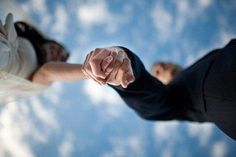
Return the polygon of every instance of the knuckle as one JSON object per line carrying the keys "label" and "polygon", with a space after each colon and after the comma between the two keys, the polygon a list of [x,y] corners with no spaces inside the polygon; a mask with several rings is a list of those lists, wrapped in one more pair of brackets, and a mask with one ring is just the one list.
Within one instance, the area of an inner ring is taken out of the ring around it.
{"label": "knuckle", "polygon": [[128,64],[131,64],[131,60],[128,58],[125,59]]}
{"label": "knuckle", "polygon": [[116,56],[118,53],[115,51],[111,51],[111,54],[112,56]]}
{"label": "knuckle", "polygon": [[95,50],[96,52],[101,50],[101,48],[96,48]]}
{"label": "knuckle", "polygon": [[88,58],[92,55],[93,51],[92,51],[88,53],[86,57]]}
{"label": "knuckle", "polygon": [[85,72],[89,72],[91,68],[89,67],[91,66],[85,66],[84,69]]}
{"label": "knuckle", "polygon": [[91,59],[91,64],[95,65],[99,63],[100,59],[96,58],[92,58],[94,59]]}
{"label": "knuckle", "polygon": [[124,73],[127,71],[126,68],[127,67],[122,66],[120,70],[123,74]]}
{"label": "knuckle", "polygon": [[122,63],[122,61],[118,60],[116,62],[116,66],[120,66]]}

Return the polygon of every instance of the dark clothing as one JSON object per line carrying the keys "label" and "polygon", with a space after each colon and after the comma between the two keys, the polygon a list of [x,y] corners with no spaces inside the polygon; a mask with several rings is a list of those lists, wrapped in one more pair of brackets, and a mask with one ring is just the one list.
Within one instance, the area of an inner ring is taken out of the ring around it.
{"label": "dark clothing", "polygon": [[128,55],[131,61],[135,77],[135,81],[125,89],[120,86],[112,86],[119,94],[129,107],[133,109],[143,118],[149,120],[184,120],[200,122],[213,122],[228,135],[236,140],[236,40],[232,40],[228,45],[221,49],[214,50],[199,60],[194,64],[179,74],[172,82],[167,85],[162,84],[160,81],[150,75],[146,70],[143,64],[137,56],[129,50],[123,47],[122,47]]}

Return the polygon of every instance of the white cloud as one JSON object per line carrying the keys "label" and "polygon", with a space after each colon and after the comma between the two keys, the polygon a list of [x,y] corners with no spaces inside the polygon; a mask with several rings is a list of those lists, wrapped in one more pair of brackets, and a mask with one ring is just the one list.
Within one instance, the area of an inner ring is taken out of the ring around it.
{"label": "white cloud", "polygon": [[17,6],[14,1],[5,0],[1,0],[0,2],[0,6],[4,6],[5,7],[1,7],[0,12],[0,19],[5,19],[6,15],[10,12],[14,15],[14,19],[15,21],[20,20],[25,20],[29,21],[29,17],[22,11],[22,9]]}
{"label": "white cloud", "polygon": [[[47,141],[52,132],[56,131],[59,127],[59,125],[55,114],[50,106],[44,107],[42,101],[37,97],[32,97],[32,98],[20,101],[13,101],[5,105],[0,105],[0,152],[0,156],[33,157],[35,156],[33,149],[32,143],[36,144],[48,142]],[[30,0],[22,5],[23,9],[28,13],[32,11],[44,18],[42,20],[42,25],[47,25],[49,20],[46,13],[48,13],[45,0]],[[21,19],[25,19],[29,20],[25,15],[21,9],[19,9],[13,1],[0,0],[1,16],[8,12],[7,10],[12,10],[16,20]]]}
{"label": "white cloud", "polygon": [[58,4],[56,8],[54,17],[53,19],[55,20],[51,28],[52,32],[59,38],[62,38],[64,34],[68,31],[68,17],[65,7],[60,4]]}
{"label": "white cloud", "polygon": [[70,157],[72,153],[74,150],[74,135],[71,133],[67,133],[66,136],[63,141],[59,146],[58,150],[59,152],[59,156],[62,157]]}
{"label": "white cloud", "polygon": [[173,152],[172,151],[168,149],[164,149],[161,155],[161,157],[172,157],[173,156]]}
{"label": "white cloud", "polygon": [[171,140],[173,143],[174,141],[179,139],[179,135],[181,134],[178,134],[179,130],[178,132],[179,122],[175,121],[171,121],[167,122],[158,122],[154,124],[154,134],[160,143],[162,141]]}
{"label": "white cloud", "polygon": [[41,101],[40,103],[40,99],[36,97],[32,97],[31,100],[32,110],[34,111],[35,115],[37,118],[39,120],[44,123],[44,125],[50,126],[50,129],[52,129],[52,128],[56,129],[60,126],[59,125],[55,117],[55,114],[54,114],[52,109],[44,107]]}
{"label": "white cloud", "polygon": [[202,124],[194,123],[190,123],[192,124],[188,124],[188,132],[189,136],[197,138],[199,142],[200,146],[204,147],[208,145],[209,142],[213,132],[214,127],[213,124],[207,123]]}
{"label": "white cloud", "polygon": [[215,43],[213,43],[219,47],[223,46],[229,42],[231,40],[229,39],[235,38],[236,34],[236,33],[235,29],[231,30],[229,30],[229,26],[231,25],[231,21],[227,21],[224,16],[219,16],[221,17],[218,17],[219,28],[219,32],[217,37],[215,38],[217,39]]}
{"label": "white cloud", "polygon": [[60,95],[63,94],[63,90],[64,86],[62,82],[56,82],[52,84],[47,90],[42,93],[42,96],[53,104],[55,105],[59,104],[60,100]]}
{"label": "white cloud", "polygon": [[204,12],[204,8],[205,9],[212,4],[212,0],[202,0],[197,3],[194,5],[190,5],[189,1],[185,0],[181,0],[173,3],[174,7],[175,8],[171,10],[166,8],[164,4],[166,2],[164,1],[158,1],[154,7],[151,12],[151,17],[154,25],[159,33],[158,38],[160,41],[164,41],[172,39],[179,35],[183,31],[186,24],[190,21],[196,19],[197,16],[198,18],[200,14]]}
{"label": "white cloud", "polygon": [[114,14],[109,10],[107,5],[105,1],[103,0],[94,0],[96,1],[91,1],[93,2],[83,4],[78,7],[77,15],[78,21],[79,19],[79,24],[81,24],[85,29],[89,29],[95,26],[105,26],[107,32],[109,33],[113,33],[117,29],[117,25],[118,25],[120,21],[118,16]]}
{"label": "white cloud", "polygon": [[109,15],[109,11],[107,9],[107,5],[106,7],[105,3],[94,3],[96,4],[84,5],[80,6],[78,10],[78,17],[81,22],[86,26],[89,27],[93,25],[97,25],[101,24],[106,23],[106,20],[110,18]]}
{"label": "white cloud", "polygon": [[162,122],[157,122],[155,123],[153,128],[155,140],[156,144],[160,149],[159,153],[161,157],[169,157],[182,156],[180,157],[190,156],[188,151],[186,150],[180,150],[176,149],[176,146],[183,143],[183,139],[185,135],[181,132],[181,128],[184,126],[181,126],[181,122],[177,121],[164,121]]}
{"label": "white cloud", "polygon": [[35,157],[31,143],[32,142],[35,144],[43,143],[47,142],[48,138],[54,131],[58,130],[59,126],[56,118],[54,113],[50,107],[45,108],[40,100],[36,97],[32,97],[31,99],[14,102],[9,103],[3,106],[2,106],[0,114],[0,149],[0,154],[7,154],[10,156],[14,156]]}
{"label": "white cloud", "polygon": [[111,139],[112,146],[113,146],[111,150],[110,148],[110,151],[103,154],[102,157],[122,157],[131,156],[140,157],[144,156],[144,149],[142,145],[142,143],[140,137],[136,136],[132,136],[124,139],[119,137],[120,138],[115,138]]}
{"label": "white cloud", "polygon": [[198,2],[201,7],[205,8],[211,5],[212,4],[212,0],[199,0]]}
{"label": "white cloud", "polygon": [[105,86],[101,86],[96,83],[97,82],[92,81],[88,80],[90,81],[85,81],[84,86],[84,91],[89,97],[93,104],[97,106],[101,106],[106,109],[107,113],[111,115],[112,116],[119,116],[121,113],[122,105],[120,104],[123,104],[120,98],[116,92],[112,89],[109,87]]}
{"label": "white cloud", "polygon": [[172,34],[169,33],[172,28],[174,23],[172,22],[174,22],[172,18],[173,18],[171,14],[160,4],[162,3],[157,3],[151,14],[153,19],[154,25],[160,34],[160,36],[167,38]]}
{"label": "white cloud", "polygon": [[[1,124],[0,133],[0,141],[1,141],[0,145],[1,149],[1,153],[0,154],[8,154],[11,156],[16,156],[33,157],[34,155],[31,149],[31,145],[27,143],[24,138],[27,133],[29,133],[30,128],[30,124],[28,124],[29,120],[27,118],[25,114],[20,112],[20,108],[21,108],[18,103],[12,103],[7,105],[2,110],[0,116],[0,126]],[[26,104],[22,104],[20,105],[24,105]]]}
{"label": "white cloud", "polygon": [[22,4],[21,3],[21,7],[26,13],[31,14],[31,13],[35,14],[39,16],[40,23],[40,27],[43,29],[47,28],[49,26],[51,19],[50,12],[49,14],[48,8],[46,2],[46,0],[30,0],[26,2]]}
{"label": "white cloud", "polygon": [[212,157],[226,157],[227,155],[227,146],[225,142],[221,141],[214,143],[212,147],[211,154]]}

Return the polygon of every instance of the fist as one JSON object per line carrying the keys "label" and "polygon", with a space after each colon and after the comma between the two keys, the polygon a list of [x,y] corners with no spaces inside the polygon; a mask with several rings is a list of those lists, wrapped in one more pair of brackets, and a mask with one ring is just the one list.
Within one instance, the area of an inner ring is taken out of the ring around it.
{"label": "fist", "polygon": [[131,64],[131,62],[126,53],[121,49],[117,47],[112,47],[110,48],[98,48],[88,54],[82,68],[82,70],[86,76],[94,80],[100,84],[106,84],[106,83],[117,86],[120,85],[124,88],[125,88],[131,83],[135,80]]}

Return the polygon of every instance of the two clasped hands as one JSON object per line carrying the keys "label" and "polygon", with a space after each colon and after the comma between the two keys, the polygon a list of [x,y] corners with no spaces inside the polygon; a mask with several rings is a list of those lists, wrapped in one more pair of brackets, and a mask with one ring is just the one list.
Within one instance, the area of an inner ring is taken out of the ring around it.
{"label": "two clasped hands", "polygon": [[82,71],[88,78],[92,79],[101,85],[106,84],[117,86],[121,85],[123,88],[127,88],[127,86],[135,80],[131,64],[131,62],[128,56],[124,50],[118,47],[111,47],[109,48],[97,48],[93,51],[92,51],[87,55],[84,63],[82,67]]}

